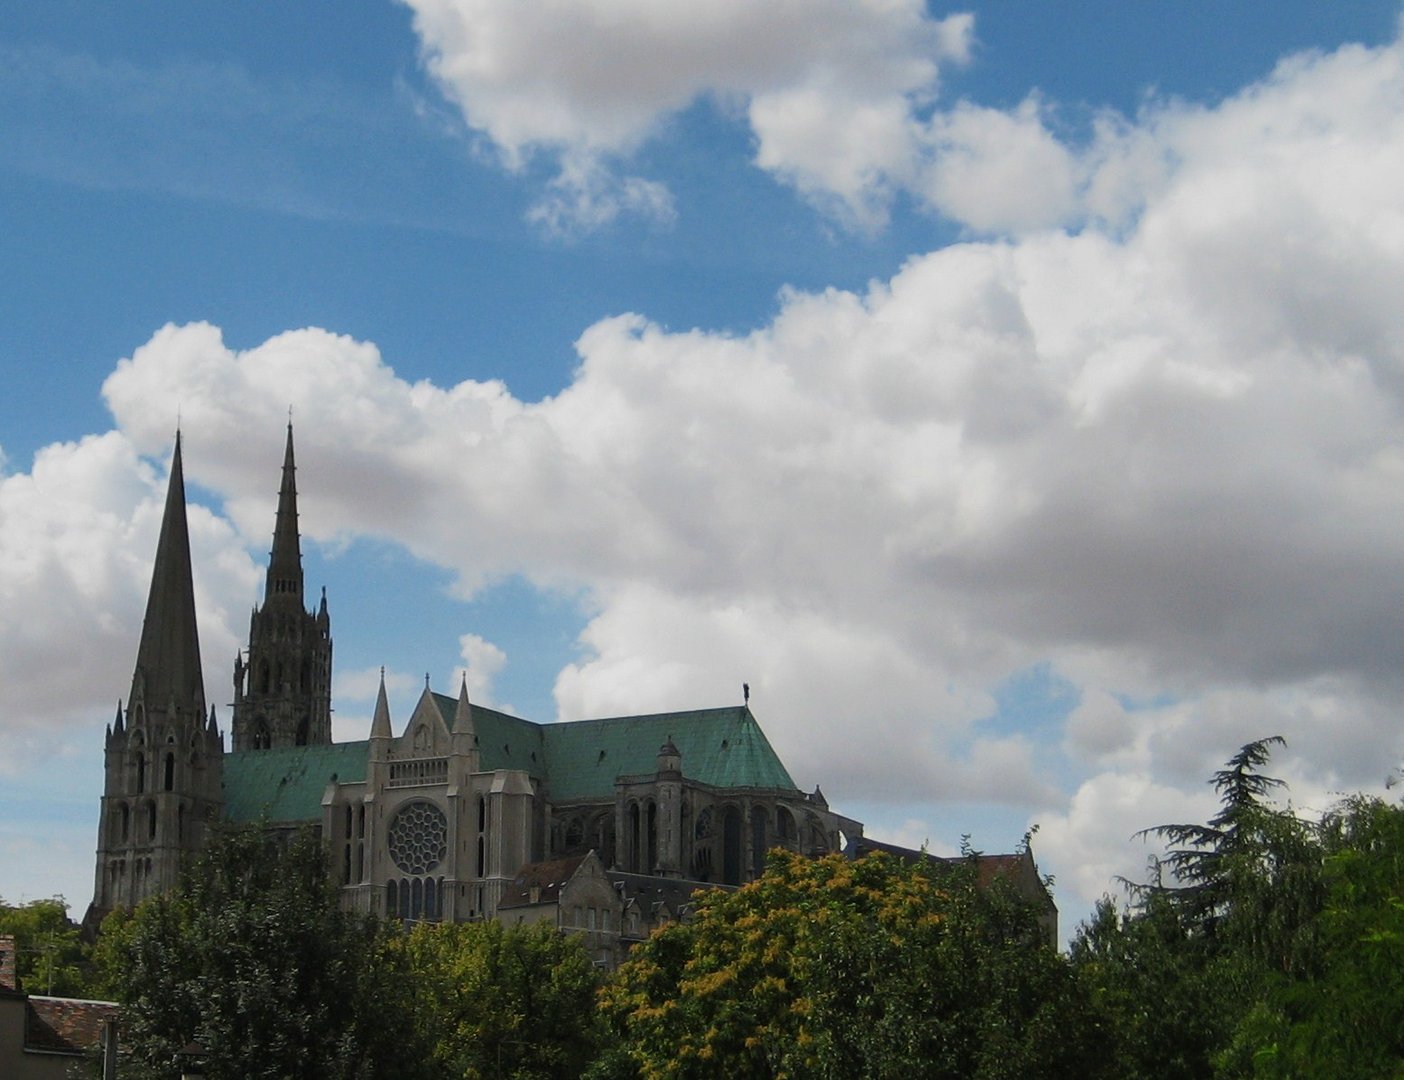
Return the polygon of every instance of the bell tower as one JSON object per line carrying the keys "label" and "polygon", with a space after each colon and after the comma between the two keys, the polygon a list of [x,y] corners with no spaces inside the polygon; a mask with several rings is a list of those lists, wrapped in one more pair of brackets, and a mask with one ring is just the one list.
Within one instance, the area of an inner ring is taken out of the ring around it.
{"label": "bell tower", "polygon": [[247,656],[237,656],[234,665],[233,750],[240,751],[330,743],[332,643],[325,589],[316,614],[305,609],[296,491],[293,433],[289,422],[280,492],[263,605],[252,610]]}
{"label": "bell tower", "polygon": [[132,905],[175,886],[184,857],[202,848],[204,827],[220,813],[223,747],[213,710],[206,710],[198,637],[183,478],[181,439],[177,434],[147,605],[125,715],[120,702],[105,739],[105,785],[101,805],[94,898],[85,923],[94,922],[116,907]]}

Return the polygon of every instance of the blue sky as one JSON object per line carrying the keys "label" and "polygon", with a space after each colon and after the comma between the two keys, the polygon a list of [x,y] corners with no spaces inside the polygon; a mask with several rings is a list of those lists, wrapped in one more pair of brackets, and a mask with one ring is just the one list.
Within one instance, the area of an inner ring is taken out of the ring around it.
{"label": "blue sky", "polygon": [[1039,822],[1038,858],[1058,876],[1066,923],[1146,855],[1126,840],[1136,828],[1204,810],[1204,777],[1244,740],[1282,730],[1291,743],[1281,768],[1305,803],[1376,783],[1398,755],[1400,376],[1398,296],[1404,132],[1396,3],[988,5],[728,2],[700,15],[639,3],[556,8],[495,0],[417,0],[412,4],[17,6],[0,13],[0,454],[0,898],[88,897],[103,727],[129,680],[171,435],[180,416],[192,496],[209,698],[219,702],[267,551],[287,407],[297,424],[308,584],[327,585],[336,640],[338,733],[360,736],[381,664],[402,720],[426,672],[441,690],[466,663],[476,697],[541,720],[729,703],[749,680],[756,712],[795,775],[884,840],[1005,850]]}

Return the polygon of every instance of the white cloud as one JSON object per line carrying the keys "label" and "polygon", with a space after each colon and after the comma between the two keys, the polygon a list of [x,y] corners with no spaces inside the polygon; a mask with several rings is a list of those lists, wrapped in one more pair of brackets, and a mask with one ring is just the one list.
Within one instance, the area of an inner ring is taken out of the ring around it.
{"label": "white cloud", "polygon": [[918,156],[920,115],[937,89],[939,65],[968,60],[974,23],[967,14],[934,21],[917,0],[736,0],[704,5],[661,5],[643,0],[591,0],[565,5],[526,0],[408,0],[429,70],[475,130],[485,134],[514,168],[541,151],[561,154],[565,165],[539,215],[559,227],[574,207],[585,213],[577,227],[599,223],[624,210],[656,212],[663,198],[656,184],[634,179],[615,186],[599,184],[596,166],[626,157],[694,101],[710,99],[746,118],[756,139],[756,162],[865,225],[881,221],[889,191],[910,177]]}
{"label": "white cloud", "polygon": [[468,633],[459,637],[460,653],[465,665],[461,674],[465,678],[470,700],[479,704],[494,705],[493,682],[495,677],[507,663],[507,654],[493,643],[476,634]]}

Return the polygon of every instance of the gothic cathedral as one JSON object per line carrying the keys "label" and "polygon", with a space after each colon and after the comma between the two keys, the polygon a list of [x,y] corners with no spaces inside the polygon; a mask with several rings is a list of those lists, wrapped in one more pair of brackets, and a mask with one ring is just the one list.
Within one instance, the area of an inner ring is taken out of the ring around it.
{"label": "gothic cathedral", "polygon": [[326,843],[345,907],[404,920],[547,919],[585,935],[599,963],[609,965],[661,920],[685,917],[692,892],[701,887],[736,886],[761,874],[767,849],[778,846],[817,856],[862,838],[862,824],[832,812],[817,787],[806,794],[795,785],[747,705],[543,725],[475,704],[461,685],[456,696],[437,694],[427,685],[399,733],[392,724],[383,678],[367,740],[334,743],[331,730],[332,637],[325,592],[315,612],[305,608],[292,428],[289,424],[274,533],[262,605],[253,608],[247,648],[233,662],[232,748],[225,750],[213,709],[206,710],[186,516],[181,439],[177,436],[152,580],[130,692],[107,734],[94,898],[86,923],[170,888],[215,824],[261,822],[276,829],[316,828]]}

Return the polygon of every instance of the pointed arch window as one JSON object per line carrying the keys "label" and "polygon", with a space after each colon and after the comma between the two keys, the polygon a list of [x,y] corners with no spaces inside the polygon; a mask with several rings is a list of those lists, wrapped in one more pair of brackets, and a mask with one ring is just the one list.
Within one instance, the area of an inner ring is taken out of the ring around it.
{"label": "pointed arch window", "polygon": [[175,756],[173,752],[168,752],[165,757],[164,776],[164,790],[168,792],[173,790],[174,784]]}
{"label": "pointed arch window", "polygon": [[137,794],[145,794],[146,767],[146,761],[144,753],[139,751],[136,756],[136,788]]}

